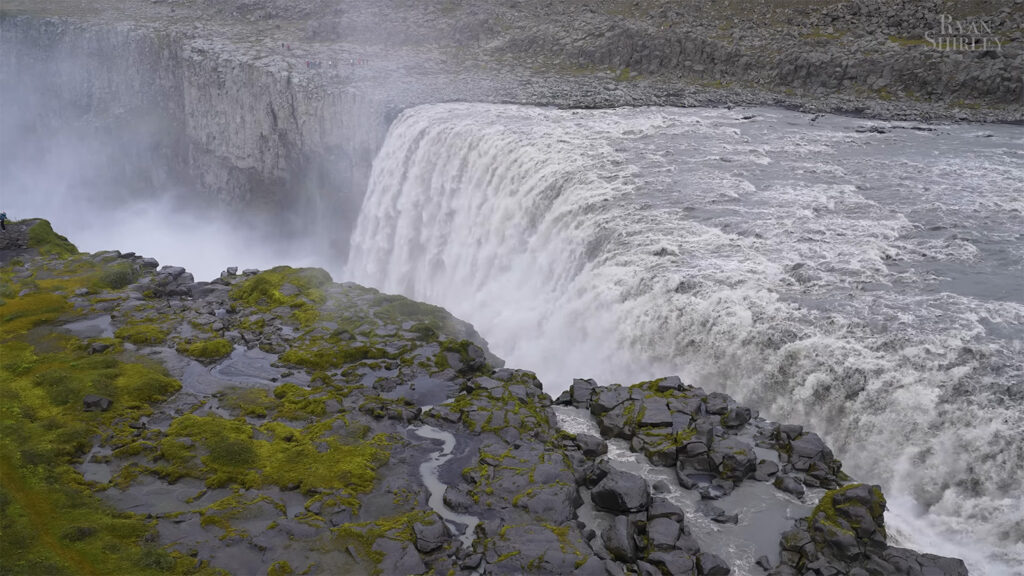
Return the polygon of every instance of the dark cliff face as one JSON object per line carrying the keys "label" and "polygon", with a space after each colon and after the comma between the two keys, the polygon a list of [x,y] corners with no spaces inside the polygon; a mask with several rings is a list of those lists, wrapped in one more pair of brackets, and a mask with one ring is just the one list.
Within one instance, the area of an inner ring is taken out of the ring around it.
{"label": "dark cliff face", "polygon": [[[127,252],[81,253],[42,220],[12,222],[0,238],[0,365],[4,411],[2,425],[4,559],[16,571],[54,573],[321,574],[730,574],[729,564],[710,549],[698,515],[724,525],[765,522],[764,516],[728,513],[730,492],[756,484],[799,507],[810,490],[829,489],[808,517],[783,533],[776,520],[763,525],[779,547],[756,563],[779,574],[966,572],[961,562],[889,547],[885,541],[884,497],[877,487],[849,483],[829,448],[812,431],[765,421],[727,396],[690,387],[674,377],[624,387],[579,380],[554,403],[531,372],[503,367],[474,329],[439,308],[351,284],[336,284],[320,269],[227,270],[213,282],[196,282],[186,270]],[[609,454],[609,443],[624,442],[653,466],[676,468],[677,488],[624,471]],[[553,403],[594,415],[602,437],[563,432]],[[684,491],[701,504],[685,512],[676,502]]]}

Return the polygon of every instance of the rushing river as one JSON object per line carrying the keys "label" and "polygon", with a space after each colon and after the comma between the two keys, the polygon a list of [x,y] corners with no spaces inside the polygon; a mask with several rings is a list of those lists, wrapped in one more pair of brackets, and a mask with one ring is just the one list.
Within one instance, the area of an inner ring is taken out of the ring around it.
{"label": "rushing river", "polygon": [[1024,228],[1024,131],[1020,127],[891,123],[763,109],[644,109],[580,111],[453,103],[406,110],[394,124],[375,162],[345,275],[350,279],[441,305],[474,324],[509,365],[537,370],[549,393],[558,394],[576,376],[628,383],[676,372],[693,384],[730,393],[777,420],[805,423],[825,436],[856,478],[883,484],[890,503],[891,532],[906,546],[964,558],[974,574],[1024,574]]}

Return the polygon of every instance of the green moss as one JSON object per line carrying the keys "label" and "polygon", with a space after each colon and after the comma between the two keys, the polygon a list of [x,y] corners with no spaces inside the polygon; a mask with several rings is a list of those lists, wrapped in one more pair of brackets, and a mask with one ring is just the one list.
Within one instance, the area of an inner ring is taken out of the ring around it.
{"label": "green moss", "polygon": [[198,360],[216,360],[230,355],[233,350],[233,345],[225,339],[219,338],[214,339],[204,340],[191,343],[183,343],[178,345],[177,352]]}
{"label": "green moss", "polygon": [[4,300],[0,308],[0,339],[5,340],[18,336],[37,326],[53,322],[72,307],[63,296],[45,293],[34,293],[18,298]]}
{"label": "green moss", "polygon": [[48,221],[40,219],[28,230],[28,243],[29,247],[38,250],[40,254],[46,256],[53,255],[65,258],[78,254],[77,248],[65,237],[54,232],[51,225]]}
{"label": "green moss", "polygon": [[101,287],[113,289],[121,289],[135,282],[139,275],[138,270],[131,264],[127,262],[123,262],[105,268],[99,275],[97,282]]}
{"label": "green moss", "polygon": [[[55,352],[41,353],[26,342],[14,339],[4,343],[0,363],[0,524],[4,527],[0,545],[4,573],[87,574],[181,574],[193,571],[196,559],[182,557],[144,543],[153,525],[140,516],[116,511],[95,497],[72,463],[91,447],[91,439],[110,429],[114,435],[121,434],[121,423],[133,422],[151,413],[151,404],[164,400],[180,387],[159,366],[145,362],[129,362],[112,355],[87,356],[72,338]],[[99,393],[114,400],[109,412],[83,412],[80,398],[88,393]],[[210,569],[200,566],[194,573],[211,574]]]}
{"label": "green moss", "polygon": [[[385,538],[412,543],[415,539],[412,526],[417,523],[433,524],[436,519],[433,511],[415,510],[405,514],[387,517],[370,522],[342,524],[332,530],[339,548],[343,549],[347,546],[353,546],[361,557],[372,561],[377,565],[383,558],[383,553],[373,550],[373,545],[378,539]],[[380,574],[380,569],[376,568],[373,574]]]}
{"label": "green moss", "polygon": [[341,368],[347,365],[366,360],[387,358],[386,350],[360,343],[331,338],[314,338],[301,343],[296,343],[279,357],[280,361],[290,365],[302,367],[308,370],[321,372]]}
{"label": "green moss", "polygon": [[[450,316],[446,310],[440,307],[411,300],[402,296],[381,294],[374,299],[373,304],[376,308],[373,316],[386,323],[399,325],[405,322],[411,322],[428,327],[437,332],[442,332],[449,324]],[[425,330],[422,326],[419,330]]]}
{"label": "green moss", "polygon": [[267,572],[267,576],[286,576],[294,574],[294,571],[287,561],[281,560],[283,561],[278,561],[271,565]]}
{"label": "green moss", "polygon": [[[321,437],[324,431],[329,430],[337,419],[323,420],[304,429],[296,429],[279,422],[269,422],[258,428],[261,439],[256,438],[257,429],[241,418],[231,420],[212,415],[201,417],[189,414],[174,420],[160,444],[161,456],[165,464],[154,469],[161,475],[172,477],[190,476],[204,479],[209,487],[232,486],[255,488],[266,485],[296,487],[305,492],[320,490],[339,490],[350,495],[368,492],[376,480],[376,470],[388,461],[392,439],[382,434],[356,444],[343,444],[335,436]],[[181,438],[192,439],[200,449],[181,443]]]}
{"label": "green moss", "polygon": [[147,324],[131,324],[119,328],[115,333],[116,337],[136,345],[147,346],[161,345],[165,342],[168,336],[168,332],[157,325]]}
{"label": "green moss", "polygon": [[515,550],[504,554],[500,556],[496,559],[496,563],[500,563],[510,559],[517,556],[521,554],[521,550]]}
{"label": "green moss", "polygon": [[[318,307],[325,301],[321,288],[332,281],[330,275],[324,270],[317,268],[304,268],[296,269],[286,266],[280,266],[255,275],[234,286],[230,293],[231,298],[266,312],[279,307],[288,307],[292,309],[292,317],[303,326],[311,326],[319,317]],[[298,290],[296,294],[286,295],[282,290],[286,284],[293,286]]]}

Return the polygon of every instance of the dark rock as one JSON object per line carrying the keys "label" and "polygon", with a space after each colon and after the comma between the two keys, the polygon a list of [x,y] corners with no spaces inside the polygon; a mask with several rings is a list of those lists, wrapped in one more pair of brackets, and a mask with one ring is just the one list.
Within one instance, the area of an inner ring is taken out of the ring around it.
{"label": "dark rock", "polygon": [[636,558],[636,548],[633,528],[631,524],[625,516],[616,516],[613,520],[601,533],[601,539],[606,550],[617,560],[624,563],[633,562]]}
{"label": "dark rock", "polygon": [[690,556],[696,556],[700,551],[699,543],[690,535],[685,533],[681,533],[675,544],[676,549]]}
{"label": "dark rock", "polygon": [[651,499],[651,504],[648,510],[648,519],[653,520],[659,518],[667,518],[677,523],[681,524],[684,520],[684,513],[680,507],[663,497],[656,496]]}
{"label": "dark rock", "polygon": [[772,570],[772,564],[770,559],[765,555],[761,555],[763,556],[758,557],[755,564],[767,572]]}
{"label": "dark rock", "polygon": [[483,555],[478,553],[476,554],[472,554],[468,556],[461,562],[460,567],[472,570],[478,568],[483,560]]}
{"label": "dark rock", "polygon": [[660,551],[673,550],[680,533],[680,528],[678,523],[668,518],[662,517],[650,521],[647,525],[647,532],[650,549],[654,551]]}
{"label": "dark rock", "polygon": [[646,480],[639,476],[612,468],[606,477],[595,486],[591,493],[591,498],[594,504],[600,508],[617,513],[625,513],[642,511],[648,508],[650,501],[650,495]]}
{"label": "dark rock", "polygon": [[425,572],[427,568],[413,546],[398,541],[385,538],[379,538],[374,543],[372,549],[384,555],[378,566],[383,574],[419,574]]}
{"label": "dark rock", "polygon": [[762,460],[758,462],[753,478],[758,481],[767,482],[780,471],[778,463],[768,460]]}
{"label": "dark rock", "polygon": [[587,409],[590,407],[590,401],[593,390],[597,387],[597,383],[591,379],[574,379],[572,384],[569,389],[571,400],[571,404],[576,407]]}
{"label": "dark rock", "polygon": [[113,403],[110,399],[96,395],[88,394],[83,397],[83,407],[84,411],[100,411],[104,412],[110,409]]}
{"label": "dark rock", "polygon": [[569,391],[565,389],[553,402],[553,404],[559,406],[566,406],[571,405],[571,395]]}
{"label": "dark rock", "polygon": [[772,484],[778,489],[793,495],[801,499],[805,493],[805,487],[795,477],[787,475],[778,475]]}
{"label": "dark rock", "polygon": [[698,491],[702,499],[708,499],[712,500],[721,498],[731,494],[735,486],[731,481],[719,479],[715,479],[711,484],[705,484],[698,487]]}
{"label": "dark rock", "polygon": [[413,530],[415,537],[415,545],[416,549],[423,553],[429,553],[438,549],[442,546],[450,539],[450,535],[446,525],[440,518],[435,518],[435,523],[428,525],[416,522],[413,526]]}
{"label": "dark rock", "polygon": [[732,402],[732,399],[723,393],[713,392],[706,397],[705,404],[707,413],[714,415],[723,415],[727,413]]}
{"label": "dark rock", "polygon": [[655,397],[644,399],[641,405],[641,415],[638,422],[639,426],[650,427],[672,427],[672,415],[668,408],[667,401],[661,398]]}
{"label": "dark rock", "polygon": [[704,576],[728,576],[731,570],[727,564],[721,558],[714,554],[704,552],[697,555],[698,572]]}
{"label": "dark rock", "polygon": [[711,517],[711,521],[721,524],[730,524],[734,525],[738,524],[739,517],[737,513],[729,514],[723,514]]}
{"label": "dark rock", "polygon": [[601,416],[607,413],[630,397],[630,389],[619,385],[613,385],[608,387],[600,388],[597,395],[591,398],[591,412],[596,416]]}
{"label": "dark rock", "polygon": [[87,353],[91,355],[94,354],[98,354],[102,353],[111,348],[111,345],[107,343],[98,342],[90,343],[87,349]]}
{"label": "dark rock", "polygon": [[795,424],[781,424],[777,429],[776,434],[776,438],[778,441],[787,443],[800,436],[803,432],[803,427]]}
{"label": "dark rock", "polygon": [[751,419],[751,408],[740,406],[736,406],[729,410],[721,419],[721,424],[728,428],[736,428],[741,427],[748,423]]}
{"label": "dark rock", "polygon": [[636,563],[638,576],[663,576],[660,570],[651,564],[650,564],[639,559]]}
{"label": "dark rock", "polygon": [[470,496],[463,490],[449,485],[447,486],[443,495],[444,504],[456,512],[466,512],[474,506],[474,502]]}
{"label": "dark rock", "polygon": [[757,460],[753,446],[735,437],[730,437],[717,441],[712,445],[710,458],[718,473],[721,477],[740,481],[754,474],[756,470]]}
{"label": "dark rock", "polygon": [[574,442],[580,449],[585,457],[590,458],[595,458],[607,454],[608,448],[607,443],[602,439],[598,437],[584,433],[576,434]]}
{"label": "dark rock", "polygon": [[654,482],[652,486],[652,494],[665,494],[671,492],[671,487],[665,480],[659,479]]}
{"label": "dark rock", "polygon": [[652,564],[658,567],[664,576],[694,576],[696,565],[694,559],[677,550],[670,552],[656,552],[649,555],[647,560]]}
{"label": "dark rock", "polygon": [[601,460],[589,467],[586,473],[584,483],[588,488],[592,488],[602,481],[607,476],[611,469],[611,468],[607,461]]}
{"label": "dark rock", "polygon": [[655,385],[658,392],[681,391],[685,389],[685,386],[678,376],[670,376],[657,380]]}

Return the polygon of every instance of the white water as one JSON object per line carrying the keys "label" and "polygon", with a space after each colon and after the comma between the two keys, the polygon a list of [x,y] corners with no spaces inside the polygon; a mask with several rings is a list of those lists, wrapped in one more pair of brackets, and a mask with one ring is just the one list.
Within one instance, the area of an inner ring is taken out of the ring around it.
{"label": "white water", "polygon": [[[808,115],[767,109],[737,111],[652,109],[565,111],[510,106],[457,104],[419,107],[398,117],[376,161],[345,274],[350,279],[438,304],[473,323],[508,364],[536,370],[552,394],[567,387],[573,375],[628,382],[676,372],[693,384],[729,392],[779,420],[801,422],[823,433],[856,477],[883,484],[890,499],[890,523],[902,542],[922,550],[963,557],[974,574],[1024,574],[1024,291],[1024,140],[1018,127],[939,126],[928,129],[828,117],[812,122]],[[885,127],[886,135],[855,130],[866,125]]]}

